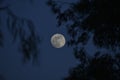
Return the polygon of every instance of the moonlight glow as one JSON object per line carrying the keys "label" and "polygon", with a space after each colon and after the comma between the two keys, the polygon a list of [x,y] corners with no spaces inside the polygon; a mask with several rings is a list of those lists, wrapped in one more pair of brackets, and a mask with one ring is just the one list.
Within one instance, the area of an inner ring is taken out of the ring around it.
{"label": "moonlight glow", "polygon": [[53,47],[58,48],[60,48],[64,46],[65,44],[65,39],[63,35],[61,34],[57,34],[59,33],[55,34],[51,37],[51,45],[52,43]]}

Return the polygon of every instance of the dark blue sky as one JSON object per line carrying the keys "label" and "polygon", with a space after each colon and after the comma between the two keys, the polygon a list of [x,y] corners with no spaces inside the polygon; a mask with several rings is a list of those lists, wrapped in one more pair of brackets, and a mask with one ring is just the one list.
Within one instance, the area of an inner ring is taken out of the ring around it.
{"label": "dark blue sky", "polygon": [[[67,45],[66,44],[63,48],[57,49],[51,46],[50,39],[52,35],[56,33],[60,33],[64,35],[67,41],[69,38],[70,37],[66,34],[66,30],[64,26],[60,27],[62,28],[57,28],[56,25],[57,21],[56,23],[55,15],[51,12],[50,8],[46,5],[46,1],[48,0],[33,0],[34,2],[35,3],[30,3],[29,0],[0,0],[0,1],[4,1],[2,3],[2,6],[0,2],[0,8],[7,5],[10,5],[9,9],[10,8],[17,17],[29,19],[33,21],[35,25],[36,32],[42,39],[41,45],[40,43],[39,45],[40,49],[39,47],[40,52],[38,57],[39,65],[33,65],[31,61],[30,61],[25,64],[22,63],[22,58],[23,56],[20,52],[19,54],[18,45],[18,41],[19,41],[18,39],[14,45],[12,42],[12,37],[7,28],[6,29],[7,23],[6,25],[5,21],[7,18],[7,12],[5,11],[1,11],[0,14],[0,19],[2,19],[2,27],[0,26],[1,27],[4,34],[4,43],[5,43],[3,48],[0,48],[0,72],[6,80],[61,80],[68,75],[68,72],[70,68],[76,67],[79,62],[76,60],[72,52],[72,47],[67,47]],[[93,35],[91,33],[90,39],[85,47],[88,52],[89,53],[93,53],[98,50],[106,52],[105,51],[105,49],[100,48],[102,49],[95,48],[95,47],[92,42],[92,37]],[[78,1],[76,0],[66,0],[67,3],[67,1],[69,2]],[[64,0],[59,0],[62,1],[66,1]],[[26,28],[25,26],[22,28]],[[89,54],[90,56],[93,54]]]}
{"label": "dark blue sky", "polygon": [[[28,2],[30,0],[6,0],[3,6],[9,4],[11,4],[11,9],[14,13],[15,14],[20,17],[22,18],[26,17],[25,18],[33,20],[34,23],[36,27],[36,33],[37,31],[42,39],[42,43],[40,45],[40,53],[38,59],[39,57],[39,64],[41,64],[37,66],[33,66],[31,62],[27,62],[29,63],[23,65],[22,62],[22,56],[18,51],[17,46],[17,42],[14,44],[11,43],[12,38],[5,27],[4,27],[5,39],[5,44],[4,48],[0,48],[0,74],[2,74],[6,79],[7,80],[60,80],[64,77],[68,75],[68,70],[71,68],[76,66],[78,62],[77,61],[72,53],[72,48],[66,46],[66,44],[63,48],[57,49],[52,47],[50,41],[51,36],[55,33],[61,33],[66,36],[64,37],[67,39],[69,38],[65,32],[65,28],[63,27],[62,27],[58,29],[56,26],[56,22],[54,14],[53,15],[49,7],[45,4],[46,0],[33,0],[35,1],[34,4],[32,4]],[[1,15],[6,15],[6,12],[2,12]],[[6,26],[6,25],[3,20],[3,26]],[[4,18],[6,18],[5,16]]]}

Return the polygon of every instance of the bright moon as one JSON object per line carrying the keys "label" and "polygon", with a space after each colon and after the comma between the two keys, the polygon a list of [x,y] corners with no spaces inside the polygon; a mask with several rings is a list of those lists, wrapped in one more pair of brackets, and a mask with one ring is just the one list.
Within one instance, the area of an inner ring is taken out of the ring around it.
{"label": "bright moon", "polygon": [[64,46],[66,41],[65,40],[64,36],[61,34],[58,33],[54,34],[51,38],[51,42],[52,46],[56,48],[60,48]]}

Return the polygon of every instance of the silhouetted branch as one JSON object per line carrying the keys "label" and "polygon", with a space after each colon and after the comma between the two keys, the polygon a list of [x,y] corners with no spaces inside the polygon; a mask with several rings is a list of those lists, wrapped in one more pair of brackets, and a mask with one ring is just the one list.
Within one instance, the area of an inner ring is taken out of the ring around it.
{"label": "silhouetted branch", "polygon": [[[0,32],[0,46],[3,47],[3,35],[1,31]],[[1,29],[0,28],[0,30],[1,30]]]}
{"label": "silhouetted branch", "polygon": [[[80,23],[78,25],[74,25],[74,29],[76,27],[79,29],[83,29],[84,31],[91,32],[94,34],[93,40],[95,45],[100,47],[104,47],[113,49],[116,46],[120,46],[120,41],[118,37],[119,31],[120,26],[118,16],[119,18],[119,13],[120,13],[118,8],[119,7],[115,6],[119,4],[114,5],[118,2],[112,1],[110,2],[106,1],[104,2],[103,0],[101,1],[93,1],[85,0],[79,1],[75,3],[67,9],[63,11],[60,10],[63,10],[59,7],[56,6],[61,6],[58,4],[62,2],[53,1],[49,0],[51,1],[50,6],[52,10],[56,15],[56,18],[58,22],[59,27],[60,26],[66,24],[68,25],[68,22],[76,23]],[[113,7],[112,8],[110,11],[109,8],[110,7],[113,6],[110,4],[114,3]],[[76,33],[76,29],[75,31],[73,28],[71,33]],[[78,34],[74,36],[78,36],[77,37],[81,34]],[[118,19],[113,19],[116,17]],[[104,5],[104,7],[106,7],[107,8],[103,8]],[[71,24],[68,26],[72,26]],[[79,31],[78,29],[78,31],[77,34]],[[103,2],[103,6],[102,5]],[[116,10],[117,8],[118,10]],[[68,29],[70,29],[69,27]],[[84,20],[81,20],[82,19]],[[88,33],[87,34],[88,36]],[[71,34],[70,35],[71,37]]]}
{"label": "silhouetted branch", "polygon": [[[105,49],[113,51],[113,55],[115,55],[118,47],[120,48],[120,12],[119,8],[120,6],[118,0],[94,0],[79,0],[75,3],[72,4],[74,5],[69,5],[68,4],[67,9],[64,9],[63,5],[61,5],[61,1],[59,2],[53,0],[49,0],[49,5],[52,11],[56,16],[56,18],[58,26],[66,26],[68,34],[70,37],[71,38],[67,41],[68,45],[73,47],[74,53],[75,58],[79,60],[80,62],[80,64],[76,67],[71,70],[70,71],[70,76],[64,79],[67,80],[120,80],[120,76],[119,78],[120,73],[120,69],[119,63],[120,65],[120,59],[119,61],[118,57],[120,58],[118,55],[114,58],[109,54],[100,55],[100,52],[96,52],[93,58],[92,57],[90,61],[90,58],[86,52],[87,50],[85,46],[86,46],[88,41],[91,39],[95,47],[100,48],[105,48]],[[116,64],[117,68],[112,67]],[[63,4],[67,4],[65,3],[63,2]],[[118,52],[120,52],[119,49]],[[91,54],[91,52],[88,53]]]}
{"label": "silhouetted branch", "polygon": [[5,7],[0,7],[0,11],[3,10],[7,9],[9,7],[7,6]]}
{"label": "silhouetted branch", "polygon": [[74,4],[69,2],[63,1],[55,0],[57,1],[52,0],[48,0],[47,3],[47,5],[52,5],[53,3],[57,3],[63,5],[65,4],[72,5]]}
{"label": "silhouetted branch", "polygon": [[[38,47],[39,49],[39,44],[41,41],[39,37],[39,36],[35,30],[35,26],[33,22],[33,21],[30,20],[25,18],[21,18],[15,15],[9,7],[10,6],[6,6],[8,7],[0,8],[0,12],[1,10],[5,10],[7,13],[7,19],[6,21],[8,30],[9,30],[13,37],[13,42],[15,42],[18,38],[19,40],[19,46],[20,50],[23,54],[23,58],[24,62],[29,61],[27,60],[33,59],[33,61],[37,60],[37,56],[38,56],[39,51]],[[3,43],[2,40],[3,42],[3,35],[1,31],[0,32],[0,45],[4,44]],[[34,0],[30,0],[32,1]]]}

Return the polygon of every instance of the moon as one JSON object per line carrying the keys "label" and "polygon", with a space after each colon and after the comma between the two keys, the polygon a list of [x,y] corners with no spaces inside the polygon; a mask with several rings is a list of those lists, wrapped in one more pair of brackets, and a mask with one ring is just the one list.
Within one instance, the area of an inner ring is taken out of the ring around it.
{"label": "moon", "polygon": [[65,37],[61,34],[58,33],[54,34],[51,38],[51,43],[54,48],[60,48],[64,46],[66,42]]}

